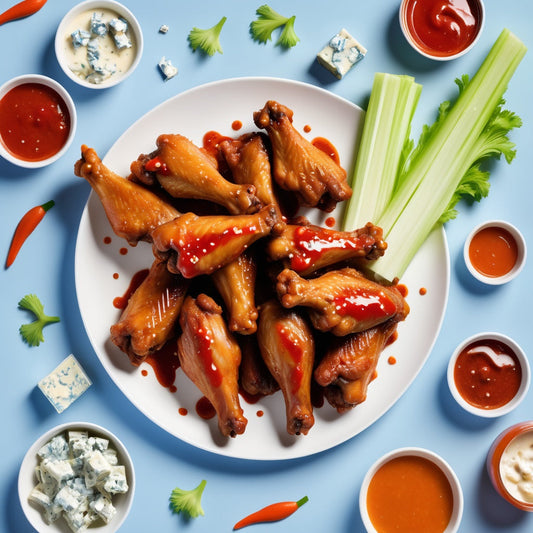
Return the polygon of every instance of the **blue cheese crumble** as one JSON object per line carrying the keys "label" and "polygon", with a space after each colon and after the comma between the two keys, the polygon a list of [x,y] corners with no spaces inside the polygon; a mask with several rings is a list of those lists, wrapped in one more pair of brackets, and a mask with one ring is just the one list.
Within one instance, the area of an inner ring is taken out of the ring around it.
{"label": "blue cheese crumble", "polygon": [[91,384],[91,381],[77,360],[71,353],[60,365],[38,383],[39,388],[54,407],[58,413],[62,412],[84,393]]}
{"label": "blue cheese crumble", "polygon": [[90,527],[108,524],[117,513],[113,501],[114,495],[126,493],[129,489],[125,467],[118,464],[117,453],[107,439],[90,435],[87,431],[68,431],[53,438],[37,452],[38,462],[35,473],[37,483],[28,497],[29,501],[42,510],[43,518],[48,525],[55,522],[62,517],[74,533],[81,533]]}
{"label": "blue cheese crumble", "polygon": [[343,78],[357,62],[363,59],[367,51],[359,42],[348,33],[346,29],[342,29],[338,33],[333,36],[328,43],[317,55],[317,61],[339,79]]}
{"label": "blue cheese crumble", "polygon": [[178,69],[174,66],[172,64],[171,60],[167,59],[163,56],[159,62],[158,65],[161,72],[164,77],[165,82],[166,81],[172,78],[177,75]]}

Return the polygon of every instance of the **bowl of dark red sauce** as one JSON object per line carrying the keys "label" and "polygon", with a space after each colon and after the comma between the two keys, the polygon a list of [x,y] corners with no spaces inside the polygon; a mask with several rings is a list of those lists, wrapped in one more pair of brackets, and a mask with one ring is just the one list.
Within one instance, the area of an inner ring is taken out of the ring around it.
{"label": "bowl of dark red sauce", "polygon": [[500,285],[508,282],[515,278],[520,273],[526,262],[527,251],[526,242],[523,236],[517,228],[508,222],[500,220],[491,220],[478,225],[471,232],[466,239],[463,252],[465,263],[469,271],[477,280],[489,285]]}
{"label": "bowl of dark red sauce", "polygon": [[487,418],[492,418],[504,415],[516,408],[523,400],[529,388],[530,382],[530,366],[526,355],[522,349],[514,340],[507,336],[496,332],[483,332],[472,336],[463,341],[455,350],[449,362],[447,374],[448,385],[453,397],[462,408],[475,415]]}
{"label": "bowl of dark red sauce", "polygon": [[58,82],[46,76],[31,74],[11,79],[0,87],[0,156],[14,164],[27,168],[39,168],[55,162],[67,151],[74,137],[77,121],[76,109],[71,96]]}
{"label": "bowl of dark red sauce", "polygon": [[399,15],[401,28],[408,43],[420,54],[431,59],[443,61],[457,58],[465,54],[474,46],[482,32],[485,17],[483,0],[402,0]]}

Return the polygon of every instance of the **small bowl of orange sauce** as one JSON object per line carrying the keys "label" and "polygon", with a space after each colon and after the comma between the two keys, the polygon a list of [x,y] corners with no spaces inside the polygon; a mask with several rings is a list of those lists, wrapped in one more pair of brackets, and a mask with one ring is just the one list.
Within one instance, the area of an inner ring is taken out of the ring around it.
{"label": "small bowl of orange sauce", "polygon": [[514,425],[501,432],[494,441],[487,455],[487,470],[492,483],[496,491],[506,500],[520,510],[533,512],[533,485],[530,480],[533,473],[533,421],[525,421]]}
{"label": "small bowl of orange sauce", "polygon": [[487,418],[499,417],[508,413],[518,406],[524,398],[529,388],[531,376],[529,363],[526,355],[520,346],[512,339],[505,335],[494,332],[483,332],[472,336],[463,341],[455,350],[448,364],[447,377],[448,385],[453,397],[461,407],[472,414]]}
{"label": "small bowl of orange sauce", "polygon": [[463,252],[465,263],[469,271],[477,280],[489,285],[499,285],[509,282],[519,274],[525,265],[527,254],[527,247],[524,237],[516,227],[508,222],[500,220],[491,220],[476,226],[470,233],[465,242]]}
{"label": "small bowl of orange sauce", "polygon": [[77,116],[74,103],[68,92],[56,81],[46,76],[31,74],[16,77],[3,84],[0,88],[0,156],[14,164],[26,168],[39,168],[57,161],[68,149],[75,135]]}
{"label": "small bowl of orange sauce", "polygon": [[468,52],[478,40],[484,27],[485,15],[483,0],[402,0],[399,13],[400,25],[403,33],[410,46],[424,56],[431,59],[444,61],[457,58]]}
{"label": "small bowl of orange sauce", "polygon": [[384,455],[371,466],[362,483],[359,500],[360,511],[363,522],[368,533],[454,533],[458,530],[462,517],[464,503],[461,485],[455,473],[446,461],[434,452],[421,448],[409,447],[394,450]]}

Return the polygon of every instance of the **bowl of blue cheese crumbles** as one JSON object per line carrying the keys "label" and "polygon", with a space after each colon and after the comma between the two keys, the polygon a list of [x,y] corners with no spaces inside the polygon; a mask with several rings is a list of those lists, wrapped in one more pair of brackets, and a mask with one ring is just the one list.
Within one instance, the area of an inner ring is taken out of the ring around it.
{"label": "bowl of blue cheese crumbles", "polygon": [[19,473],[18,486],[19,498],[26,517],[34,528],[41,533],[81,533],[88,529],[104,533],[113,533],[121,527],[131,507],[135,488],[135,476],[132,461],[125,447],[117,437],[102,427],[91,423],[75,422],[60,425],[43,434],[30,448],[23,459]]}
{"label": "bowl of blue cheese crumbles", "polygon": [[121,82],[134,71],[141,58],[143,49],[143,37],[139,23],[131,11],[121,4],[112,0],[87,0],[77,5],[64,16],[57,30],[55,40],[55,50],[57,59],[65,74],[72,80],[85,87],[99,89],[111,87]]}

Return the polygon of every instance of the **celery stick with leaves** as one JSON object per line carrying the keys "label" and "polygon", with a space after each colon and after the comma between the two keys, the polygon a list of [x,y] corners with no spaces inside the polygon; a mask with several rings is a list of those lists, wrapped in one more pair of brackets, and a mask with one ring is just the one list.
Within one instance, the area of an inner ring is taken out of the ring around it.
{"label": "celery stick with leaves", "polygon": [[204,512],[201,506],[201,500],[204,489],[206,485],[206,480],[203,480],[195,489],[185,490],[178,488],[173,489],[169,499],[171,508],[173,512],[187,514],[190,518],[195,518],[199,516],[204,516]]}
{"label": "celery stick with leaves", "polygon": [[222,17],[216,25],[208,29],[202,29],[195,27],[189,32],[188,39],[193,50],[199,49],[209,56],[213,56],[216,52],[223,53],[222,47],[220,43],[220,35],[223,27],[227,19],[226,17]]}
{"label": "celery stick with leaves", "polygon": [[283,28],[276,44],[288,48],[295,46],[300,40],[296,34],[294,28],[295,20],[295,16],[287,17],[281,15],[266,4],[259,7],[256,12],[259,17],[250,24],[250,31],[254,39],[261,43],[265,43],[272,39],[272,33],[278,28],[283,27]]}
{"label": "celery stick with leaves", "polygon": [[30,311],[35,315],[36,319],[32,322],[21,326],[19,331],[25,341],[31,346],[37,346],[42,342],[44,342],[43,329],[46,325],[60,321],[59,317],[55,316],[49,316],[44,313],[44,306],[35,294],[28,294],[21,299],[18,304],[19,307]]}

